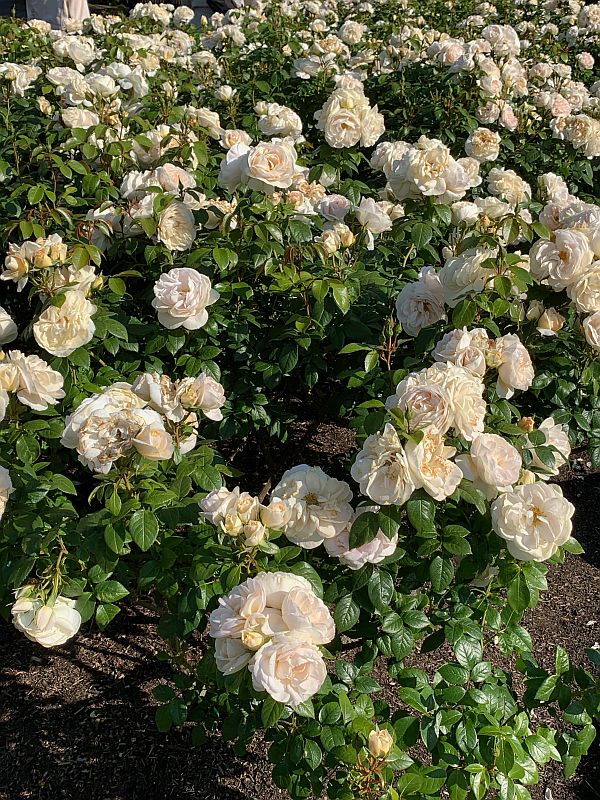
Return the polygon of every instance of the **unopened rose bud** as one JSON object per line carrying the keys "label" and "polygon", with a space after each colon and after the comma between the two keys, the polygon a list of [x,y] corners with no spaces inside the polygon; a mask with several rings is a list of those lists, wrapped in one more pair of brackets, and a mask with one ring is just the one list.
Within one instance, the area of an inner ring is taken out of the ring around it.
{"label": "unopened rose bud", "polygon": [[251,520],[244,525],[244,530],[245,544],[249,547],[256,547],[265,539],[266,533],[266,528],[259,520]]}
{"label": "unopened rose bud", "polygon": [[236,514],[227,514],[221,524],[222,531],[228,535],[236,537],[243,531],[243,523]]}
{"label": "unopened rose bud", "polygon": [[377,759],[383,759],[388,755],[394,744],[393,739],[389,732],[384,729],[382,730],[374,730],[369,734],[368,747],[370,754]]}
{"label": "unopened rose bud", "polygon": [[544,312],[544,304],[537,300],[533,300],[529,305],[528,309],[526,313],[526,318],[529,320],[538,320]]}
{"label": "unopened rose bud", "polygon": [[260,516],[261,520],[266,527],[273,529],[281,529],[289,520],[291,515],[291,511],[288,504],[278,498],[273,497],[270,502],[269,506],[262,506],[260,510]]}
{"label": "unopened rose bud", "polygon": [[355,240],[355,236],[347,225],[339,223],[335,227],[335,232],[339,239],[340,243],[343,247],[351,247]]}
{"label": "unopened rose bud", "polygon": [[104,280],[103,276],[98,276],[93,282],[91,286],[92,289],[95,290],[101,289],[104,284]]}
{"label": "unopened rose bud", "polygon": [[532,484],[538,482],[538,476],[533,472],[529,470],[523,470],[520,477],[519,484]]}
{"label": "unopened rose bud", "polygon": [[565,322],[565,318],[557,312],[555,308],[549,308],[538,319],[537,329],[542,336],[553,336],[562,328]]}
{"label": "unopened rose bud", "polygon": [[522,417],[520,421],[518,422],[518,426],[523,430],[528,433],[534,430],[535,426],[534,418],[530,417]]}
{"label": "unopened rose bud", "polygon": [[236,506],[236,511],[239,518],[244,524],[256,518],[259,508],[259,499],[245,492],[243,492],[239,499]]}
{"label": "unopened rose bud", "polygon": [[258,631],[252,630],[242,630],[241,639],[243,645],[252,651],[256,651],[263,645],[266,640],[266,637]]}
{"label": "unopened rose bud", "polygon": [[164,428],[153,425],[148,425],[143,428],[140,431],[132,441],[133,445],[140,455],[150,460],[165,460],[172,457],[174,450],[174,444],[171,435]]}

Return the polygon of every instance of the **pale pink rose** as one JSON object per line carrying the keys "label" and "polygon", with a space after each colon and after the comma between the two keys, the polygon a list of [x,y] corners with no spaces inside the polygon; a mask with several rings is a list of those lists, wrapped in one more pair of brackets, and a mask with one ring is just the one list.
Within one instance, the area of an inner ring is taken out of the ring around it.
{"label": "pale pink rose", "polygon": [[531,385],[535,375],[531,358],[527,350],[516,334],[508,334],[495,341],[501,361],[498,371],[497,390],[499,397],[508,398],[513,396],[515,390],[526,391]]}
{"label": "pale pink rose", "polygon": [[172,268],[168,273],[163,273],[155,284],[154,289],[155,298],[152,302],[153,307],[158,311],[158,320],[165,328],[172,329],[183,327],[188,330],[196,330],[204,326],[208,320],[207,306],[211,305],[219,299],[219,293],[213,289],[209,278],[192,268]]}
{"label": "pale pink rose", "polygon": [[476,437],[472,443],[470,453],[458,456],[456,460],[466,479],[472,481],[477,488],[484,492],[488,499],[492,499],[497,496],[498,491],[505,491],[518,481],[522,465],[522,459],[515,447],[499,435],[483,433]]}
{"label": "pale pink rose", "polygon": [[462,480],[462,473],[458,466],[449,460],[457,453],[455,448],[445,446],[443,436],[429,428],[418,443],[411,439],[407,441],[405,449],[408,466],[415,488],[422,488],[436,500],[441,501],[452,495]]}
{"label": "pale pink rose", "polygon": [[312,591],[298,587],[290,590],[282,605],[282,617],[285,624],[295,637],[303,641],[318,645],[329,643],[335,636],[335,625],[332,617],[326,605]]}
{"label": "pale pink rose", "polygon": [[259,649],[251,661],[253,687],[259,691],[265,691],[276,701],[294,707],[309,699],[319,691],[327,675],[325,663],[318,648],[314,645],[295,640],[287,636],[278,636]]}

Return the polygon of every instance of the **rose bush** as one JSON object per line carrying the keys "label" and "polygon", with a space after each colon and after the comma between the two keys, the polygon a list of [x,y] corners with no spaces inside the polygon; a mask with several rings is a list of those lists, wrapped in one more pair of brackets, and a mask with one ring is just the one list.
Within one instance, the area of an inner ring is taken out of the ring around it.
{"label": "rose bush", "polygon": [[[192,28],[189,9],[140,2],[128,17],[96,15],[56,32],[40,21],[0,20],[0,303],[0,590],[3,612],[29,638],[45,647],[64,645],[84,625],[108,626],[126,598],[155,609],[174,680],[156,689],[160,730],[191,722],[195,744],[218,731],[241,749],[263,729],[276,783],[295,798],[425,798],[525,800],[548,759],[561,760],[570,776],[593,740],[600,701],[598,679],[558,647],[552,673],[534,661],[532,637],[520,622],[545,591],[547,566],[581,550],[572,533],[573,507],[551,481],[568,462],[572,446],[585,445],[600,466],[600,147],[600,6],[571,0],[524,3],[257,0]],[[334,419],[357,434],[356,452],[324,469],[280,453],[295,419]],[[391,703],[379,693],[386,677],[393,678]],[[512,663],[508,671],[492,662],[497,649]],[[513,688],[513,671],[523,673],[524,694]]]}

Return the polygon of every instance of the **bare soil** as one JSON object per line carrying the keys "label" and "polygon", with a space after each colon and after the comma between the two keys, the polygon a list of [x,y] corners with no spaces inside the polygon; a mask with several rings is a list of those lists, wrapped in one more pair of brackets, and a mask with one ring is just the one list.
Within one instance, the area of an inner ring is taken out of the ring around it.
{"label": "bare soil", "polygon": [[[155,659],[163,645],[156,631],[156,618],[142,608],[126,608],[104,634],[87,625],[70,645],[48,652],[25,639],[11,625],[0,622],[0,800],[203,800],[278,800],[286,795],[273,785],[264,746],[258,741],[246,758],[239,758],[217,735],[200,748],[191,747],[189,728],[162,735],[155,728],[152,688],[171,675],[168,665]],[[553,663],[555,645],[562,644],[576,662],[585,663],[585,650],[600,642],[600,540],[597,523],[600,506],[600,474],[589,474],[584,454],[561,482],[566,495],[576,505],[575,534],[587,551],[581,556],[568,555],[564,564],[550,568],[549,589],[536,609],[529,614],[526,623],[533,636],[537,658],[549,668]],[[299,423],[285,449],[292,463],[281,453],[272,453],[270,460],[284,469],[301,460],[324,466],[341,461],[353,445],[352,432],[326,423]],[[533,800],[600,800],[600,751],[597,742],[574,778],[566,782],[559,765],[550,764],[543,772],[540,784],[532,789]],[[386,695],[393,695],[393,684],[385,687]]]}

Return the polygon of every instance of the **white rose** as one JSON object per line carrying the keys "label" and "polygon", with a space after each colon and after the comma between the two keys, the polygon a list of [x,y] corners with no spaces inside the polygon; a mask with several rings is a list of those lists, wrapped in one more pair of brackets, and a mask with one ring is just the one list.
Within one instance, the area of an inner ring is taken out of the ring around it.
{"label": "white rose", "polygon": [[327,220],[331,222],[342,222],[349,211],[351,205],[348,199],[342,195],[336,194],[332,194],[324,197],[317,205],[317,211]]}
{"label": "white rose", "polygon": [[[390,540],[380,529],[371,541],[357,548],[349,549],[349,536],[352,520],[347,529],[335,537],[324,541],[325,548],[330,556],[339,558],[340,562],[354,571],[358,570],[368,563],[376,564],[381,562],[396,551],[398,537],[396,533]],[[378,510],[376,506],[363,506],[356,510],[355,518],[366,511],[374,511]]]}
{"label": "white rose", "polygon": [[405,452],[395,429],[390,423],[386,423],[383,432],[368,436],[357,456],[351,469],[351,477],[359,483],[361,492],[379,505],[403,505],[409,498],[415,489]]}
{"label": "white rose", "polygon": [[18,330],[16,325],[7,311],[0,305],[0,345],[9,343],[15,340],[18,334]]}
{"label": "white rose", "polygon": [[160,214],[157,231],[157,239],[171,251],[182,252],[189,249],[195,240],[197,228],[192,211],[183,202],[174,201]]}
{"label": "white rose", "polygon": [[450,398],[452,410],[452,427],[468,441],[472,441],[475,436],[483,431],[486,408],[486,404],[483,398],[484,384],[478,377],[463,367],[448,363],[442,363],[438,362],[425,371],[425,379],[431,383],[435,383],[444,387]]}
{"label": "white rose", "polygon": [[174,448],[173,438],[165,429],[161,422],[157,422],[145,426],[132,438],[132,443],[137,452],[144,457],[150,460],[164,460],[169,459],[173,456]]}
{"label": "white rose", "polygon": [[[558,230],[555,234],[554,248],[548,247],[542,248],[539,252],[545,256],[547,267],[547,278],[549,283],[556,292],[568,287],[584,274],[592,263],[593,255],[588,236],[584,232],[573,230]],[[542,275],[546,270],[542,266]]]}
{"label": "white rose", "polygon": [[50,305],[42,313],[32,327],[36,342],[45,350],[55,356],[65,357],[92,340],[95,330],[95,325],[91,317],[97,310],[96,306],[87,299],[83,293],[77,290],[67,290],[63,296],[65,300],[60,307]]}
{"label": "white rose", "polygon": [[506,491],[519,480],[522,464],[521,456],[515,447],[499,435],[482,433],[473,440],[469,454],[464,454],[457,457],[456,462],[467,480],[472,481],[477,488],[484,492],[488,499],[493,499],[499,491]]}
{"label": "white rose", "polygon": [[545,446],[553,447],[554,463],[553,467],[549,467],[540,460],[536,453],[535,447],[530,448],[532,456],[531,466],[541,470],[545,474],[539,477],[546,479],[550,476],[555,476],[559,474],[560,468],[568,463],[571,451],[571,445],[567,434],[563,426],[555,423],[552,417],[549,417],[540,424],[538,430],[542,432],[545,436]]}
{"label": "white rose", "polygon": [[10,495],[14,490],[9,471],[4,467],[0,465],[0,519],[2,518]]}
{"label": "white rose", "polygon": [[224,404],[226,399],[223,386],[205,373],[201,373],[197,378],[186,378],[179,382],[177,389],[177,396],[182,405],[187,408],[200,408],[205,416],[214,421],[219,421],[223,419],[223,415],[220,409]]}
{"label": "white rose", "polygon": [[[352,111],[347,109],[342,109],[326,115],[323,128],[326,141],[332,148],[339,149],[353,147],[359,142],[362,134],[362,127],[360,117]],[[317,127],[322,126],[320,121]]]}
{"label": "white rose", "polygon": [[514,206],[531,200],[531,187],[512,170],[493,168],[489,173],[487,179],[488,189],[491,194],[504,200]]}
{"label": "white rose", "polygon": [[554,336],[563,326],[566,320],[555,308],[552,307],[544,310],[537,320],[537,331],[543,336]]}
{"label": "white rose", "polygon": [[37,411],[46,410],[49,405],[53,405],[66,396],[63,387],[63,378],[61,374],[53,369],[44,361],[35,355],[26,356],[18,350],[12,350],[3,366],[14,368],[16,372],[15,376],[17,383],[15,389],[18,399],[24,404]]}
{"label": "white rose", "polygon": [[421,272],[419,280],[405,285],[400,292],[396,301],[396,312],[397,318],[403,329],[410,336],[417,336],[421,330],[440,321],[445,319],[444,300],[444,291],[438,275],[432,267],[425,267]]}
{"label": "white rose", "polygon": [[486,363],[484,350],[487,346],[488,336],[485,329],[476,329],[469,331],[465,328],[451,331],[437,343],[432,354],[436,361],[453,363],[467,370],[478,377],[484,377],[486,370]]}
{"label": "white rose", "polygon": [[65,426],[61,440],[61,444],[70,449],[76,448],[79,440],[79,431],[88,418],[97,413],[107,413],[124,409],[141,409],[145,404],[143,400],[134,394],[130,385],[122,381],[109,387],[103,392],[85,399],[74,412],[66,417]]}
{"label": "white rose", "polygon": [[287,503],[276,496],[272,496],[268,506],[261,506],[260,511],[260,516],[261,520],[266,527],[276,530],[283,528],[289,520],[291,515],[291,511]]}
{"label": "white rose", "polygon": [[386,408],[399,408],[407,415],[410,431],[432,428],[443,435],[451,426],[453,410],[451,404],[451,399],[443,386],[426,382],[426,377],[419,373],[411,373],[397,385],[395,394],[386,399]]}
{"label": "white rose", "polygon": [[493,161],[498,158],[501,139],[499,134],[486,128],[478,128],[468,136],[465,146],[465,151],[467,155],[474,158],[480,162]]}
{"label": "white rose", "polygon": [[520,560],[542,562],[553,556],[561,545],[565,544],[571,536],[574,507],[563,495],[560,487],[542,482],[517,486],[512,491],[501,494],[491,505],[492,528],[499,536],[507,541],[507,548],[513,557]]}
{"label": "white rose", "polygon": [[259,691],[266,691],[274,700],[294,707],[307,700],[319,691],[327,675],[325,663],[317,646],[297,641],[285,636],[279,636],[259,649],[252,660],[252,677],[253,687]]}
{"label": "white rose", "polygon": [[535,375],[530,355],[516,334],[508,334],[496,340],[496,346],[501,362],[498,368],[497,393],[500,397],[509,398],[513,396],[515,389],[526,391],[531,385]]}
{"label": "white rose", "polygon": [[209,493],[200,503],[200,505],[204,518],[213,524],[217,525],[224,520],[227,515],[235,511],[240,495],[240,488],[238,487],[231,491],[224,487]]}
{"label": "white rose", "polygon": [[298,639],[318,645],[323,645],[332,641],[335,636],[335,624],[327,606],[316,596],[312,590],[299,587],[291,589],[285,598],[282,605],[282,618],[289,631]]}
{"label": "white rose", "polygon": [[455,307],[464,296],[470,293],[480,293],[494,272],[488,267],[484,266],[484,262],[494,257],[496,253],[486,248],[469,248],[459,255],[448,258],[439,273],[439,279],[443,288],[445,302],[451,307]]}
{"label": "white rose", "polygon": [[220,185],[233,192],[242,184],[247,166],[248,158],[251,149],[248,144],[241,142],[233,144],[229,149],[227,153],[221,161],[218,181]]}
{"label": "white rose", "polygon": [[183,327],[188,330],[196,330],[204,326],[208,320],[207,306],[211,305],[219,299],[219,293],[213,289],[209,278],[193,268],[172,268],[168,273],[163,273],[155,284],[154,289],[155,298],[152,302],[153,307],[158,310],[158,320],[165,328],[172,329]]}
{"label": "white rose", "polygon": [[330,477],[318,467],[299,465],[285,472],[280,482],[273,490],[273,494],[289,505],[291,517],[284,527],[284,533],[290,541],[307,549],[312,549],[320,545],[324,539],[337,535],[347,524],[353,513],[350,503],[352,493],[347,483]]}
{"label": "white rose", "polygon": [[583,328],[586,340],[591,347],[600,350],[600,311],[597,311],[586,318],[583,322]]}
{"label": "white rose", "polygon": [[100,119],[98,115],[94,112],[89,110],[76,107],[70,107],[62,110],[61,117],[64,125],[68,128],[73,129],[78,128],[87,129],[99,125]]}
{"label": "white rose", "polygon": [[215,660],[218,670],[225,675],[230,675],[235,673],[247,666],[253,655],[244,645],[240,639],[226,638],[220,638],[215,641]]}
{"label": "white rose", "polygon": [[463,223],[469,225],[476,223],[481,213],[480,209],[475,203],[467,201],[458,201],[452,204],[452,224],[457,226]]}
{"label": "white rose", "polygon": [[284,142],[261,142],[254,147],[249,149],[242,163],[242,174],[244,180],[250,188],[270,195],[277,189],[288,188],[292,185],[297,169],[295,148]]}
{"label": "white rose", "polygon": [[227,129],[222,132],[220,142],[222,147],[227,150],[231,149],[233,146],[241,144],[245,146],[249,146],[252,140],[249,134],[242,130],[236,129]]}
{"label": "white rose", "polygon": [[52,605],[44,605],[41,599],[35,595],[33,587],[25,587],[17,593],[17,598],[11,610],[14,626],[31,640],[47,648],[62,645],[76,634],[81,624],[81,616],[75,608],[76,601],[59,595]]}
{"label": "white rose", "polygon": [[433,429],[427,429],[418,443],[411,439],[406,442],[405,449],[406,457],[410,474],[416,488],[422,488],[435,499],[439,501],[451,496],[462,480],[462,473],[458,466],[449,460],[456,454],[455,448],[445,446],[443,436]]}
{"label": "white rose", "polygon": [[186,413],[179,403],[174,385],[168,376],[155,373],[144,373],[135,380],[131,388],[134,393],[148,404],[156,411],[171,420],[178,422],[182,420]]}
{"label": "white rose", "polygon": [[373,198],[366,198],[362,197],[360,205],[355,210],[357,221],[371,233],[380,233],[392,229],[392,222],[389,216]]}
{"label": "white rose", "polygon": [[567,287],[567,293],[580,313],[592,314],[600,310],[600,261],[595,261],[586,272],[573,283]]}

